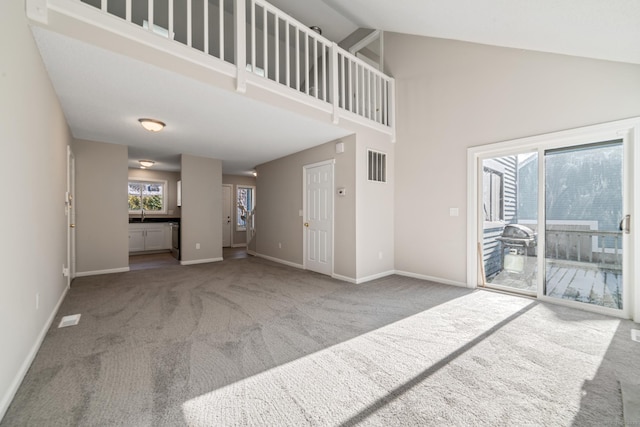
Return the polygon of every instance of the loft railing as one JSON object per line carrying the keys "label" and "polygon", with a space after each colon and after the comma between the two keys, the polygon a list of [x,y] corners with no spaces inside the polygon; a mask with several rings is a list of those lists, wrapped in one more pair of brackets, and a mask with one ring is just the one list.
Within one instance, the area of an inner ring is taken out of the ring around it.
{"label": "loft railing", "polygon": [[90,5],[109,15],[116,16],[153,34],[183,44],[236,67],[237,89],[242,92],[246,89],[247,80],[259,86],[263,80],[272,90],[274,82],[279,91],[333,113],[333,120],[336,124],[342,116],[367,124],[374,123],[394,135],[394,80],[273,6],[264,0],[54,0],[58,4],[68,2]]}

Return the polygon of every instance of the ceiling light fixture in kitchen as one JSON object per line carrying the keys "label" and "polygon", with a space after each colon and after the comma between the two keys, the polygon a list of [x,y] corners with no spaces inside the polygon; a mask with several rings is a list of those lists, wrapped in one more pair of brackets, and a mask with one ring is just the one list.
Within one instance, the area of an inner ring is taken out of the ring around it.
{"label": "ceiling light fixture in kitchen", "polygon": [[162,130],[166,125],[162,122],[154,119],[146,118],[140,118],[138,120],[143,127],[147,130],[151,132],[158,132]]}
{"label": "ceiling light fixture in kitchen", "polygon": [[139,162],[141,166],[141,168],[147,168],[152,166],[156,163],[154,161],[150,160],[139,160]]}

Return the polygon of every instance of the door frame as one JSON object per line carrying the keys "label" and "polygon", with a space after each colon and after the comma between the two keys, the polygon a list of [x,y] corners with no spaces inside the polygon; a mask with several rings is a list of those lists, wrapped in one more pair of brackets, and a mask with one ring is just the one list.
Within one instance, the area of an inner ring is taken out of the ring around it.
{"label": "door frame", "polygon": [[[539,188],[544,189],[544,153],[547,149],[580,145],[597,140],[604,141],[615,139],[623,139],[625,161],[623,179],[627,184],[637,180],[640,168],[640,127],[640,117],[628,119],[567,130],[467,148],[467,287],[474,288],[481,286],[480,267],[478,260],[478,242],[482,242],[482,215],[479,201],[482,196],[482,180],[480,174],[482,170],[482,159],[505,156],[526,152],[538,152],[538,164],[540,181]],[[635,227],[634,213],[640,213],[640,185],[624,185],[624,214],[632,215],[631,232],[624,241],[627,249],[623,254],[623,309],[619,310],[555,298],[544,295],[543,275],[539,274],[537,296],[539,300],[619,317],[640,320],[640,283],[634,284],[635,279],[640,271],[635,271],[633,265],[640,265],[640,230]],[[544,220],[544,191],[538,191],[538,220],[541,225]],[[538,247],[545,247],[544,233],[538,233]],[[544,271],[544,256],[538,256],[538,271]]]}
{"label": "door frame", "polygon": [[307,271],[307,233],[304,226],[307,216],[307,190],[306,177],[307,169],[328,165],[331,165],[331,188],[330,195],[332,207],[331,218],[331,245],[330,249],[331,253],[331,270],[330,275],[334,276],[334,266],[335,262],[334,258],[335,250],[335,198],[334,190],[335,188],[335,159],[331,159],[325,161],[304,165],[302,173],[303,185],[303,198],[302,221],[300,225],[302,229],[303,239],[303,268]]}
{"label": "door frame", "polygon": [[67,165],[65,203],[65,211],[67,218],[66,228],[67,230],[67,247],[65,275],[67,279],[67,287],[70,287],[71,281],[76,277],[76,239],[75,216],[76,203],[75,202],[75,157],[70,146],[67,146]]}

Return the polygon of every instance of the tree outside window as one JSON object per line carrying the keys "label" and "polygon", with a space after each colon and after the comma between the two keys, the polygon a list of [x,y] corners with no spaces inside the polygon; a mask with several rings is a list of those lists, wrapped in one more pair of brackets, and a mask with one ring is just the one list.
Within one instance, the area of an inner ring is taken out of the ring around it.
{"label": "tree outside window", "polygon": [[237,186],[237,216],[236,214],[237,221],[237,230],[240,231],[246,230],[246,224],[247,214],[253,210],[254,206],[254,187],[244,186]]}
{"label": "tree outside window", "polygon": [[166,213],[165,200],[165,196],[166,182],[148,181],[128,181],[128,204],[130,213],[138,213],[143,210],[150,213]]}

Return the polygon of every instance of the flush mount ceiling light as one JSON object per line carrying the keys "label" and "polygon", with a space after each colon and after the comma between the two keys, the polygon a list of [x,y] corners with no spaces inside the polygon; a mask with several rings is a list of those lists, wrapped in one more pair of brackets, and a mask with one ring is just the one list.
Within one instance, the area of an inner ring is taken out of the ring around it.
{"label": "flush mount ceiling light", "polygon": [[318,26],[310,26],[312,27],[308,27],[313,31],[314,31],[320,35],[322,35],[322,29]]}
{"label": "flush mount ceiling light", "polygon": [[150,160],[139,160],[139,162],[141,166],[141,168],[147,168],[153,166],[155,162]]}
{"label": "flush mount ceiling light", "polygon": [[140,118],[138,120],[143,127],[147,130],[151,132],[158,132],[162,130],[166,125],[163,122],[156,120],[148,118]]}

